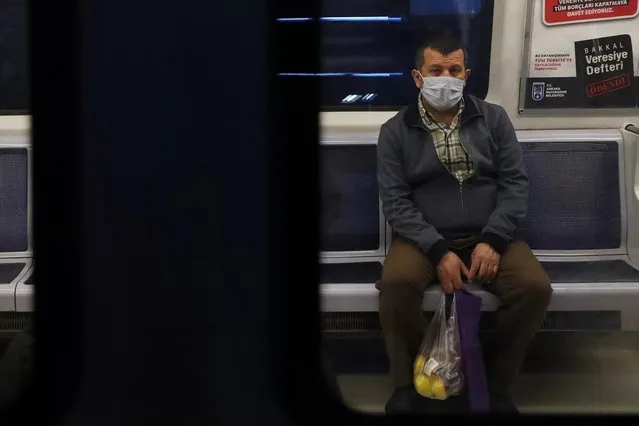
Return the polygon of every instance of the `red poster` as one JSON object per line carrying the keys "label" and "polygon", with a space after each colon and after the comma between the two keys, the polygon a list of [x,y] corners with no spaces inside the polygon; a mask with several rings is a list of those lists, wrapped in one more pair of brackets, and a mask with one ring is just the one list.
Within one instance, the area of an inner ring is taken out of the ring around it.
{"label": "red poster", "polygon": [[580,0],[544,0],[543,13],[543,22],[547,25],[556,25],[607,20],[630,18],[637,16],[639,12],[639,0],[610,0],[606,1]]}

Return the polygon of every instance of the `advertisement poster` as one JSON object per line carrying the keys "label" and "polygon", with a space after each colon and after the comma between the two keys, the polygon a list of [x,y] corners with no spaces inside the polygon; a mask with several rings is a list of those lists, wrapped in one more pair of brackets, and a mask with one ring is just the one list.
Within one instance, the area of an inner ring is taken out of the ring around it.
{"label": "advertisement poster", "polygon": [[598,1],[576,0],[532,0],[533,4],[528,63],[523,109],[588,109],[611,108],[639,108],[639,0],[620,0]]}

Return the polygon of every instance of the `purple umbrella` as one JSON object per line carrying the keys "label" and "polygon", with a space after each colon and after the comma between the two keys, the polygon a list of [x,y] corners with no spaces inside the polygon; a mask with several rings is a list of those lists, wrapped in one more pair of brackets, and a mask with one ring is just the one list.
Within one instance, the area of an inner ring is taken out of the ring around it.
{"label": "purple umbrella", "polygon": [[461,356],[466,378],[466,384],[469,403],[471,410],[475,412],[489,412],[489,398],[485,368],[483,360],[482,351],[479,339],[479,326],[481,314],[481,298],[465,290],[459,290],[455,292],[455,301],[460,338]]}

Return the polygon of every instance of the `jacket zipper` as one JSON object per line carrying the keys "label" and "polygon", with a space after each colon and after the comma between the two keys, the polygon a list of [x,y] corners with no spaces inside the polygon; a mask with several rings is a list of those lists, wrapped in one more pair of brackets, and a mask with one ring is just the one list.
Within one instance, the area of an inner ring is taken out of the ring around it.
{"label": "jacket zipper", "polygon": [[[476,172],[476,165],[474,161],[474,160],[466,148],[463,142],[461,136],[460,138],[460,144],[466,153],[473,167],[473,173],[468,178],[473,177]],[[461,133],[461,128],[468,120],[469,119],[459,122],[458,127],[458,128]]]}
{"label": "jacket zipper", "polygon": [[[476,165],[473,158],[472,157],[469,153],[460,137],[460,144],[464,150],[470,160],[473,167],[473,172],[469,178],[474,176],[474,175],[476,171]],[[448,134],[443,128],[442,131],[444,131],[445,141],[447,144],[448,140]],[[425,127],[420,125],[419,128],[420,128],[425,131],[430,133],[430,130]],[[448,170],[448,169],[443,163],[439,157],[439,155],[437,155],[437,157],[440,162],[445,169]],[[461,131],[461,125],[460,123],[459,128]],[[450,171],[448,172],[452,175]],[[455,177],[454,174],[453,177]]]}
{"label": "jacket zipper", "polygon": [[[465,210],[463,194],[463,180],[458,180],[459,186],[459,190],[461,209],[461,215],[462,221],[465,221]],[[470,177],[474,176],[475,170],[475,165],[474,161],[468,152],[466,148],[460,138],[460,144],[466,153],[471,162],[473,166],[473,172]],[[448,138],[449,134],[444,131],[445,140],[446,146],[448,142]],[[438,159],[439,159],[441,164],[446,168],[441,160],[437,154]],[[453,175],[453,177],[457,179],[457,177]]]}
{"label": "jacket zipper", "polygon": [[[465,219],[465,209],[463,195],[463,180],[458,180],[459,184],[460,201],[461,207],[461,211],[462,221],[466,220]],[[466,148],[460,137],[460,144],[464,150],[466,154],[470,160],[473,169],[473,173],[468,178],[473,177],[476,171],[476,165],[473,159]],[[436,155],[438,159],[444,168],[449,171],[452,176],[457,179],[447,168],[443,163],[439,157],[439,155]],[[448,134],[443,128],[445,139],[446,145],[448,141]],[[430,133],[430,130],[425,127],[421,125],[419,127],[426,131]],[[460,130],[463,123],[458,124]]]}
{"label": "jacket zipper", "polygon": [[465,221],[465,211],[463,195],[463,181],[460,181],[459,183],[459,187],[461,206],[461,211],[462,221]]}
{"label": "jacket zipper", "polygon": [[[466,153],[472,165],[472,174],[467,178],[469,179],[474,176],[474,175],[476,171],[476,165],[473,159],[468,152],[461,139],[460,137],[460,144]],[[461,180],[460,182],[459,180],[460,196],[461,204],[462,216],[462,220],[465,221],[465,210],[463,194],[463,180]]]}

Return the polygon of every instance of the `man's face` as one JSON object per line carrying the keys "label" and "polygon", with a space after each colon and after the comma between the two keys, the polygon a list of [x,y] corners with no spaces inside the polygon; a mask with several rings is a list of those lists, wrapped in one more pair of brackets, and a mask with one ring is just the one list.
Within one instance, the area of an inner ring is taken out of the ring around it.
{"label": "man's face", "polygon": [[417,88],[421,89],[423,82],[419,74],[420,72],[423,77],[432,77],[445,76],[457,78],[466,81],[470,75],[470,69],[464,69],[464,54],[462,49],[451,52],[448,56],[429,48],[424,50],[424,64],[420,70],[413,70],[412,75]]}

